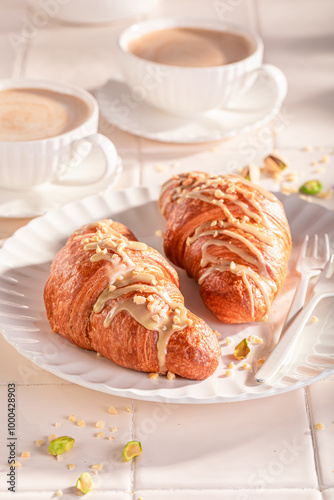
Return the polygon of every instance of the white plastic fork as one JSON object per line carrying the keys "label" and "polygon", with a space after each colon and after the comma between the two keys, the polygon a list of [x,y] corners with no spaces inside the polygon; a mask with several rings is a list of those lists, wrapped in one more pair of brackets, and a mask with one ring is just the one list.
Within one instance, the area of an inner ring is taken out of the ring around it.
{"label": "white plastic fork", "polygon": [[325,267],[321,272],[313,291],[311,299],[296,317],[295,319],[286,330],[283,336],[270,355],[267,360],[258,371],[255,376],[256,381],[260,383],[264,383],[277,373],[282,365],[286,357],[294,346],[310,316],[319,302],[324,298],[334,296],[334,253]]}
{"label": "white plastic fork", "polygon": [[306,295],[310,279],[318,275],[330,258],[330,247],[328,234],[324,234],[324,242],[323,246],[324,248],[320,254],[319,248],[319,239],[317,233],[313,239],[311,247],[311,254],[307,256],[309,244],[309,235],[306,235],[300,250],[296,265],[296,271],[300,276],[300,281],[292,302],[283,327],[282,332],[289,326],[303,307],[305,303]]}

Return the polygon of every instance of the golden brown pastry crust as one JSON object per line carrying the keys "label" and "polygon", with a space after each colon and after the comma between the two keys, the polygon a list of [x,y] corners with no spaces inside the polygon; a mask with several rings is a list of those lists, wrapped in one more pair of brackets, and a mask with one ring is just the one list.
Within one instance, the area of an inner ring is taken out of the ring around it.
{"label": "golden brown pastry crust", "polygon": [[[177,273],[157,251],[145,245],[143,250],[127,248],[121,250],[134,265],[135,269],[142,269],[146,272],[154,272],[158,279],[163,278],[163,290],[173,302],[173,308],[166,304],[161,295],[150,292],[143,292],[131,290],[117,298],[107,300],[100,312],[94,312],[93,307],[111,282],[109,278],[115,267],[112,260],[106,259],[116,254],[109,246],[100,260],[92,262],[92,257],[104,249],[87,249],[83,243],[96,234],[106,221],[93,225],[86,226],[72,235],[66,244],[57,254],[52,264],[49,278],[45,286],[44,297],[47,314],[52,330],[76,345],[89,350],[94,350],[118,364],[122,366],[145,372],[171,372],[190,379],[205,379],[216,370],[220,357],[220,349],[216,336],[206,323],[185,309],[180,291]],[[168,317],[184,307],[186,326],[182,329],[173,331],[168,340],[164,367],[161,366],[157,345],[162,331],[148,329],[131,315],[128,310],[121,310],[113,317],[109,326],[103,324],[115,306],[124,304],[133,307],[134,297],[138,295],[152,301],[161,310],[165,310]],[[122,224],[110,221],[110,226],[120,237],[119,241],[126,239],[131,242],[137,241],[134,235]]]}
{"label": "golden brown pastry crust", "polygon": [[189,275],[200,282],[200,293],[205,304],[222,322],[229,323],[251,322],[265,319],[270,305],[281,289],[286,276],[288,259],[291,251],[291,237],[289,227],[282,204],[274,195],[238,176],[233,175],[221,176],[213,176],[200,172],[190,172],[174,177],[163,185],[159,202],[161,212],[165,215],[167,222],[164,238],[164,247],[166,255],[174,264],[185,269]]}

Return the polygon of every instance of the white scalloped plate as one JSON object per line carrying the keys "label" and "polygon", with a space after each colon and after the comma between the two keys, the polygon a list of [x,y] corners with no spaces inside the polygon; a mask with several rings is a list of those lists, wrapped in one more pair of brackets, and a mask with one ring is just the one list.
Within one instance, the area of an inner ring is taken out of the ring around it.
{"label": "white scalloped plate", "polygon": [[334,221],[333,212],[301,200],[297,196],[285,197],[281,195],[291,227],[294,248],[290,263],[290,271],[283,290],[273,305],[268,322],[245,325],[226,325],[219,323],[203,305],[198,293],[197,284],[180,270],[181,287],[187,306],[222,334],[222,339],[228,336],[233,337],[234,345],[243,338],[252,334],[264,338],[264,343],[253,348],[251,360],[252,371],[242,369],[243,362],[236,362],[236,369],[233,377],[225,377],[225,369],[232,359],[233,345],[226,346],[222,340],[222,361],[215,374],[205,381],[191,381],[177,377],[174,381],[168,381],[165,376],[151,381],[146,374],[126,369],[71,344],[58,335],[53,335],[46,318],[43,301],[43,290],[52,259],[73,230],[86,223],[106,217],[111,217],[129,226],[139,239],[162,251],[162,238],[155,237],[155,230],[164,228],[164,221],[157,208],[158,187],[143,187],[96,195],[64,206],[32,221],[6,242],[0,253],[0,328],[6,340],[23,355],[41,367],[68,381],[97,390],[116,395],[138,399],[182,403],[212,403],[238,401],[263,397],[282,393],[310,384],[334,373],[334,345],[333,338],[334,316],[333,300],[323,300],[315,312],[319,319],[319,323],[311,323],[306,326],[292,361],[278,375],[271,384],[258,385],[253,380],[258,360],[274,343],[294,292],[297,281],[293,268],[299,246],[305,234],[329,232],[332,243],[334,239]]}

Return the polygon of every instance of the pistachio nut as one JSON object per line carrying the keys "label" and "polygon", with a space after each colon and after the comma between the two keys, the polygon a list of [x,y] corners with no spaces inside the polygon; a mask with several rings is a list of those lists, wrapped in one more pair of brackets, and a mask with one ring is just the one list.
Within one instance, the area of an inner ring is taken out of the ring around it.
{"label": "pistachio nut", "polygon": [[63,436],[55,439],[51,441],[48,448],[48,452],[53,455],[55,456],[60,455],[70,450],[73,446],[75,441],[74,438],[72,438],[67,436]]}

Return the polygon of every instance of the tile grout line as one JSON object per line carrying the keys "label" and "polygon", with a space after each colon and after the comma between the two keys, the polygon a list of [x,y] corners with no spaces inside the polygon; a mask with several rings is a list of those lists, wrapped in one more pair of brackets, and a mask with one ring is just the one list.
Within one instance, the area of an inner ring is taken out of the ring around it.
{"label": "tile grout line", "polygon": [[314,434],[314,424],[311,411],[311,405],[308,388],[307,386],[303,388],[304,392],[304,396],[306,412],[308,420],[311,436],[312,445],[313,453],[314,463],[317,479],[317,487],[319,492],[322,493],[322,487],[320,473],[320,469],[318,461],[318,456],[315,439]]}
{"label": "tile grout line", "polygon": [[[134,489],[135,481],[135,466],[136,462],[132,458],[131,462],[130,475],[130,493],[132,500],[135,500],[135,493]],[[133,398],[131,401],[132,416],[131,417],[131,441],[135,440],[134,436],[135,426],[135,401]]]}

